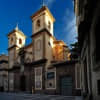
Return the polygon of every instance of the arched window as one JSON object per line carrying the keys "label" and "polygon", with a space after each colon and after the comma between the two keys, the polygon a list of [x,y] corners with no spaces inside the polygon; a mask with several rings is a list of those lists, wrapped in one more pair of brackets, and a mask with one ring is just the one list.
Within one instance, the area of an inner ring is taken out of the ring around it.
{"label": "arched window", "polygon": [[13,42],[13,37],[11,37],[11,45]]}
{"label": "arched window", "polygon": [[48,28],[51,29],[51,24],[49,20],[48,24]]}
{"label": "arched window", "polygon": [[20,37],[19,42],[19,44],[22,44],[22,39]]}
{"label": "arched window", "polygon": [[37,20],[36,25],[38,27],[40,27],[40,20]]}

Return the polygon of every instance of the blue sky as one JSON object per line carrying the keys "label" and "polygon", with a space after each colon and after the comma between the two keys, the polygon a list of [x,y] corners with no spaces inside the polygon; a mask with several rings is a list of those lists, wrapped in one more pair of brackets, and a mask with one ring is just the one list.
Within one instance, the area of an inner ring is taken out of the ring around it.
{"label": "blue sky", "polygon": [[[30,43],[31,42],[31,38],[30,37],[32,34],[32,23],[30,17],[33,14],[38,10],[41,8],[41,4],[42,0],[0,0],[0,54],[5,53],[7,54],[9,52],[7,51],[8,45],[8,41],[7,34],[15,28],[17,23],[18,23],[19,29],[23,31],[26,36],[27,34],[27,38],[26,45]],[[54,25],[54,34],[56,38],[60,40],[64,40],[64,42],[68,45],[76,41],[77,34],[76,27],[74,11],[73,3],[72,1],[74,0],[44,0],[46,5],[47,5],[54,17],[55,17],[56,21]]]}

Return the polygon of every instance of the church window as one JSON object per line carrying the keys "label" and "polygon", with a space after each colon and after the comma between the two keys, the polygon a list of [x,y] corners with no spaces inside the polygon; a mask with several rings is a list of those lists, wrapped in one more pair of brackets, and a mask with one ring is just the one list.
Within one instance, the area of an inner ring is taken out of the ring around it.
{"label": "church window", "polygon": [[13,41],[13,36],[11,39],[11,45]]}
{"label": "church window", "polygon": [[48,28],[51,29],[51,24],[49,20],[48,24]]}
{"label": "church window", "polygon": [[48,45],[51,46],[50,42],[48,42]]}
{"label": "church window", "polygon": [[22,44],[22,39],[20,37],[19,42],[19,44]]}
{"label": "church window", "polygon": [[40,27],[40,20],[37,20],[36,25],[38,27]]}

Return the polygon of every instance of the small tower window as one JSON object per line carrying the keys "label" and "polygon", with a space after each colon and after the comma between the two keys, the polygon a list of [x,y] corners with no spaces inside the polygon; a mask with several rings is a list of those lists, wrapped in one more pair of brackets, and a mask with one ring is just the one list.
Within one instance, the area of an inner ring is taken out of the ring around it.
{"label": "small tower window", "polygon": [[14,40],[13,37],[11,37],[10,42],[10,44],[12,44]]}
{"label": "small tower window", "polygon": [[51,46],[50,42],[48,42],[48,45]]}
{"label": "small tower window", "polygon": [[20,37],[19,42],[19,44],[22,44],[22,39]]}
{"label": "small tower window", "polygon": [[40,20],[37,20],[36,26],[39,27],[40,27]]}
{"label": "small tower window", "polygon": [[49,20],[48,24],[48,28],[51,29],[51,24]]}
{"label": "small tower window", "polygon": [[13,41],[13,36],[11,39],[11,45]]}

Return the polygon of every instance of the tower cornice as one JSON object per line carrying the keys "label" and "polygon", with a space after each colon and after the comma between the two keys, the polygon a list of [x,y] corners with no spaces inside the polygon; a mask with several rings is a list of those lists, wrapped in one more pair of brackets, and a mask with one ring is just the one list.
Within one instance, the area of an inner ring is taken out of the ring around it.
{"label": "tower cornice", "polygon": [[35,33],[32,35],[31,34],[31,38],[32,38],[40,34],[42,33],[40,32],[45,32],[55,40],[57,39],[45,28],[41,30],[40,31]]}

